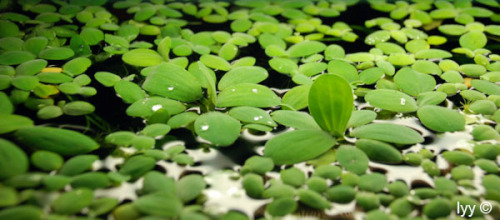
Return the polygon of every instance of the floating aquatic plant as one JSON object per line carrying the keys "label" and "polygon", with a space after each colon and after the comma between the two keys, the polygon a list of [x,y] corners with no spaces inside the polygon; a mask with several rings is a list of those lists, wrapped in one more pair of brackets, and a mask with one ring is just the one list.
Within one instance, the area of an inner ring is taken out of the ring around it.
{"label": "floating aquatic plant", "polygon": [[[468,1],[418,0],[413,1],[359,0],[209,1],[184,2],[159,0],[93,1],[74,1],[7,0],[0,7],[0,219],[64,219],[81,218],[104,219],[268,219],[285,217],[329,219],[361,217],[366,219],[455,218],[463,213],[475,218],[494,218],[499,215],[499,186],[500,123],[500,57],[497,52],[499,29],[498,2],[491,0]],[[458,204],[477,208],[463,211]]]}

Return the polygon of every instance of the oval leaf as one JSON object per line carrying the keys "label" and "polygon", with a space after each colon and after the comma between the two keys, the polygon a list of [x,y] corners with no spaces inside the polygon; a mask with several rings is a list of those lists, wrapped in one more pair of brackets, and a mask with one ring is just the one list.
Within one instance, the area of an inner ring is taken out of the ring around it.
{"label": "oval leaf", "polygon": [[264,155],[272,159],[276,165],[288,164],[292,164],[312,159],[322,154],[331,148],[336,142],[334,138],[327,133],[317,130],[297,130],[295,131],[287,132],[274,137],[268,141],[265,146]]}
{"label": "oval leaf", "polygon": [[348,121],[351,115],[353,106],[353,94],[350,86],[347,81],[338,76],[325,74],[316,79],[316,80],[311,87],[309,94],[309,110],[315,120],[322,129],[337,136],[343,136]]}

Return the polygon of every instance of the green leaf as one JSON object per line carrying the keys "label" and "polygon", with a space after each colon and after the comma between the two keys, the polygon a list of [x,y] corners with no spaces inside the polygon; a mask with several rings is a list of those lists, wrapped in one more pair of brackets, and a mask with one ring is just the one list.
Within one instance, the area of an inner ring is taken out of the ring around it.
{"label": "green leaf", "polygon": [[398,71],[394,77],[394,81],[399,88],[404,92],[408,94],[413,96],[417,96],[423,92],[431,91],[435,88],[436,84],[435,78],[430,75],[414,71],[408,67],[404,67]]}
{"label": "green leaf", "polygon": [[355,110],[357,111],[353,111],[349,120],[347,124],[347,127],[358,127],[369,123],[376,119],[377,115],[377,113],[373,111],[369,110]]}
{"label": "green leaf", "polygon": [[200,61],[208,67],[213,68],[211,69],[216,69],[225,71],[229,71],[231,68],[231,64],[224,59],[218,56],[207,54],[206,55],[202,55],[200,58]]}
{"label": "green leaf", "polygon": [[48,151],[38,150],[40,151],[35,151],[31,156],[31,161],[33,165],[42,170],[46,171],[50,171],[59,169],[62,165],[64,161],[64,159],[59,155],[55,153]]}
{"label": "green leaf", "polygon": [[130,65],[142,67],[152,66],[160,64],[163,60],[163,57],[159,55],[156,51],[150,49],[146,49],[141,48],[137,49],[134,49],[127,52],[122,56],[122,60],[126,63]]}
{"label": "green leaf", "polygon": [[39,82],[39,81],[38,77],[34,76],[27,76],[21,75],[13,78],[11,82],[13,86],[19,89],[29,91],[34,89],[38,86]]}
{"label": "green leaf", "polygon": [[238,47],[232,43],[225,43],[221,48],[219,51],[218,55],[224,59],[229,61],[234,59],[238,53]]}
{"label": "green leaf", "polygon": [[315,120],[322,129],[336,136],[343,136],[346,128],[347,123],[351,115],[353,106],[353,95],[351,87],[345,80],[338,76],[325,74],[316,79],[311,88],[309,94],[309,110]]}
{"label": "green leaf", "polygon": [[260,107],[271,107],[276,106],[280,104],[280,98],[271,90],[267,87],[262,85],[249,83],[242,83],[234,85],[228,87],[224,90],[219,93],[216,106],[219,107],[247,106]]}
{"label": "green leaf", "polygon": [[68,115],[77,116],[89,114],[93,112],[94,112],[95,108],[93,105],[87,102],[83,101],[73,101],[66,104],[62,107],[64,114]]}
{"label": "green leaf", "polygon": [[270,215],[278,217],[281,216],[285,216],[294,212],[297,208],[297,203],[294,199],[285,197],[281,198],[279,198],[274,200],[266,206],[266,210]]}
{"label": "green leaf", "polygon": [[77,175],[86,171],[90,169],[93,163],[99,159],[98,156],[94,155],[79,155],[71,158],[64,163],[59,172],[60,175],[68,176],[72,176]]}
{"label": "green leaf", "polygon": [[406,53],[405,49],[397,44],[389,42],[380,42],[375,45],[375,47],[381,50],[385,53],[383,54],[403,53]]}
{"label": "green leaf", "polygon": [[79,188],[81,189],[76,189],[65,193],[58,197],[51,205],[54,212],[61,214],[65,214],[69,215],[71,214],[75,214],[79,212],[84,208],[90,205],[94,199],[94,195],[92,189],[83,188]]}
{"label": "green leaf", "polygon": [[344,61],[340,60],[333,60],[328,63],[328,73],[341,76],[342,77],[349,83],[355,81],[359,79],[358,73],[355,67],[352,65]]}
{"label": "green leaf", "polygon": [[460,46],[472,50],[474,50],[485,47],[487,43],[487,37],[482,31],[472,30],[467,33],[461,36],[459,40]]}
{"label": "green leaf", "polygon": [[125,103],[133,103],[137,101],[138,100],[145,98],[146,96],[145,92],[136,84],[132,82],[124,80],[122,80],[117,82],[114,86],[114,88],[117,94],[121,98],[122,98]]}
{"label": "green leaf", "polygon": [[300,110],[308,106],[308,95],[310,90],[311,84],[305,84],[307,85],[303,85],[297,86],[293,88],[286,92],[282,99],[282,109]]}
{"label": "green leaf", "polygon": [[7,51],[1,54],[0,55],[0,65],[17,65],[35,59],[35,57],[32,53],[25,51]]}
{"label": "green leaf", "polygon": [[165,192],[170,194],[174,194],[175,192],[175,182],[173,178],[165,176],[164,174],[157,171],[151,171],[144,175],[144,177],[143,186],[141,192],[144,194],[148,194],[156,192]]}
{"label": "green leaf", "polygon": [[368,168],[369,159],[365,153],[357,148],[347,145],[343,145],[338,148],[337,153],[337,159],[341,166],[346,170],[359,175],[365,173]]}
{"label": "green leaf", "polygon": [[41,119],[49,119],[56,118],[64,114],[63,113],[63,112],[61,108],[62,107],[49,105],[50,106],[45,106],[39,109],[37,113],[37,117]]}
{"label": "green leaf", "polygon": [[178,114],[186,110],[186,106],[182,103],[177,101],[166,98],[160,97],[151,96],[146,98],[138,100],[129,106],[126,111],[127,115],[134,117],[149,117],[155,112],[161,109],[167,110],[169,114],[173,115]]}
{"label": "green leaf", "polygon": [[72,178],[71,183],[71,187],[76,188],[87,188],[92,189],[105,188],[111,185],[111,182],[109,178],[105,173],[101,172],[89,172],[87,173],[81,174]]}
{"label": "green leaf", "polygon": [[316,41],[302,41],[302,42],[292,45],[287,51],[290,57],[302,57],[307,56],[321,52],[326,49],[326,45],[323,43]]}
{"label": "green leaf", "polygon": [[44,69],[47,65],[49,63],[45,60],[39,59],[35,59],[37,60],[33,60],[25,62],[16,67],[16,75],[34,75],[38,73]]}
{"label": "green leaf", "polygon": [[48,39],[40,36],[41,37],[34,37],[30,38],[25,41],[23,46],[24,50],[31,52],[33,54],[37,55],[45,48],[48,43]]}
{"label": "green leaf", "polygon": [[182,200],[185,203],[190,201],[198,197],[206,187],[206,184],[203,178],[203,176],[196,174],[189,174],[191,175],[184,176],[177,182],[176,183],[176,190],[178,198]]}
{"label": "green leaf", "polygon": [[374,140],[364,139],[360,139],[356,141],[356,147],[360,149],[373,161],[389,164],[396,164],[402,161],[403,157],[399,151],[389,144],[382,142]]}
{"label": "green leaf", "polygon": [[452,56],[453,55],[449,52],[444,50],[438,49],[422,49],[424,50],[420,50],[414,54],[417,59],[438,59],[451,58]]}
{"label": "green leaf", "polygon": [[1,20],[0,23],[0,38],[5,37],[16,37],[19,33],[19,27],[14,23],[10,21],[5,20]]}
{"label": "green leaf", "polygon": [[384,70],[381,68],[377,67],[373,67],[362,71],[359,75],[359,80],[363,82],[368,85],[375,84],[378,80],[384,76]]}
{"label": "green leaf", "polygon": [[259,108],[252,107],[246,106],[240,106],[242,107],[237,107],[233,108],[229,111],[229,115],[243,122],[248,123],[260,124],[273,127],[276,127],[277,125],[269,115],[267,112]]}
{"label": "green leaf", "polygon": [[444,101],[446,99],[447,95],[446,93],[437,91],[430,91],[432,92],[428,92],[420,93],[417,98],[417,104],[419,107],[427,105],[437,105]]}
{"label": "green leaf", "polygon": [[330,208],[331,204],[320,194],[316,192],[309,189],[299,189],[297,194],[298,194],[300,202],[312,208],[321,210]]}
{"label": "green leaf", "polygon": [[[390,55],[387,59],[387,61],[394,65],[403,66],[405,66],[413,64],[415,61],[415,56],[412,54],[390,54]],[[420,51],[416,53],[418,54]]]}
{"label": "green leaf", "polygon": [[464,64],[459,66],[459,71],[463,72],[466,76],[474,77],[478,77],[486,73],[487,71],[485,67],[481,65],[475,64]]}
{"label": "green leaf", "polygon": [[351,131],[350,135],[359,138],[370,139],[388,142],[398,144],[414,144],[423,142],[424,140],[420,133],[408,127],[401,125],[386,123],[375,123],[361,126]]}
{"label": "green leaf", "polygon": [[183,68],[177,65],[170,63],[164,63],[154,67],[152,71],[148,76],[142,86],[146,91],[173,99],[178,100],[185,102],[190,102],[198,100],[202,97],[201,85],[194,75]]}
{"label": "green leaf", "polygon": [[482,80],[474,79],[471,81],[471,85],[477,90],[481,92],[485,93],[489,95],[500,95],[500,86],[494,83],[488,81]]}
{"label": "green leaf", "polygon": [[70,48],[62,47],[51,47],[53,48],[48,48],[41,51],[38,55],[41,58],[49,60],[65,60],[70,58],[74,56],[74,52]]}
{"label": "green leaf", "polygon": [[194,122],[199,116],[197,113],[188,111],[189,112],[184,112],[174,116],[168,120],[168,125],[174,129],[177,128],[185,127]]}
{"label": "green leaf", "polygon": [[41,218],[45,215],[42,210],[42,209],[36,206],[30,205],[20,205],[18,206],[17,206],[6,208],[0,211],[0,219],[21,220],[27,219],[40,220],[44,218]]}
{"label": "green leaf", "polygon": [[65,72],[73,76],[75,76],[83,73],[90,67],[92,63],[90,59],[83,57],[79,57],[69,61],[62,66],[64,72]]}
{"label": "green leaf", "polygon": [[34,126],[34,122],[29,118],[24,116],[11,114],[0,114],[0,116],[2,119],[0,122],[0,134],[3,134],[12,132],[17,130],[21,128],[30,127]]}
{"label": "green leaf", "polygon": [[218,112],[209,112],[198,117],[195,122],[194,126],[196,134],[197,134],[204,139],[209,141],[213,144],[219,146],[228,146],[234,143],[238,138],[240,133],[241,125],[239,121],[226,114]]}
{"label": "green leaf", "polygon": [[168,60],[169,58],[169,54],[171,47],[171,39],[170,37],[166,37],[162,39],[158,45],[158,49],[157,47],[158,52],[163,58],[164,60]]}
{"label": "green leaf", "polygon": [[292,164],[312,159],[328,151],[336,142],[334,138],[327,133],[319,130],[295,130],[297,131],[286,132],[278,135],[268,141],[265,146],[264,155],[272,159],[276,165],[288,164]]}
{"label": "green leaf", "polygon": [[167,134],[171,129],[169,125],[157,123],[156,124],[152,124],[148,125],[143,129],[142,128],[141,134],[151,137],[155,138],[153,137],[163,136]]}
{"label": "green leaf", "polygon": [[322,72],[327,69],[328,64],[321,62],[309,62],[311,63],[307,63],[300,65],[299,70],[299,72],[307,76],[313,76],[318,74]]}
{"label": "green leaf", "polygon": [[318,125],[310,115],[304,112],[287,110],[278,110],[272,112],[271,115],[274,120],[280,124],[290,127],[298,129],[315,129],[319,130],[321,129]]}
{"label": "green leaf", "polygon": [[104,40],[104,34],[101,30],[94,28],[88,27],[84,27],[86,28],[83,28],[80,34],[81,38],[89,45],[96,45],[100,43],[100,42]]}
{"label": "green leaf", "polygon": [[291,59],[283,58],[272,58],[274,59],[270,59],[268,62],[272,69],[273,69],[280,73],[287,74],[292,74],[298,70],[298,66],[296,62],[292,61]]}
{"label": "green leaf", "polygon": [[438,30],[445,34],[449,35],[458,36],[465,34],[467,31],[466,27],[462,25],[452,24],[449,24],[445,25],[440,25],[438,28]]}
{"label": "green leaf", "polygon": [[0,91],[0,114],[4,115],[5,114],[12,114],[14,111],[14,106],[10,99],[9,98],[6,93]]}
{"label": "green leaf", "polygon": [[86,153],[99,148],[99,144],[89,137],[75,131],[57,128],[36,126],[34,127],[30,127],[18,129],[14,134],[14,138],[21,144],[25,146],[37,149],[50,151],[64,155],[73,155]]}
{"label": "green leaf", "polygon": [[223,90],[230,86],[232,86],[241,83],[257,83],[261,82],[267,78],[268,74],[267,70],[261,67],[251,66],[242,66],[244,67],[239,67],[232,69],[223,75],[223,76],[219,81],[218,86],[219,90]]}
{"label": "green leaf", "polygon": [[133,140],[136,136],[135,133],[127,131],[118,131],[109,134],[105,137],[105,141],[106,143],[110,143],[119,146],[130,146]]}
{"label": "green leaf", "polygon": [[97,72],[94,74],[94,78],[103,85],[107,87],[111,87],[113,86],[121,80],[121,79],[119,76],[109,72],[99,71],[101,72]]}
{"label": "green leaf", "polygon": [[29,163],[28,158],[25,152],[14,144],[7,140],[0,138],[0,170],[3,170],[0,174],[0,180],[4,180],[17,175],[22,174],[28,171]]}
{"label": "green leaf", "polygon": [[365,99],[369,104],[375,107],[395,112],[400,112],[404,113],[409,112],[413,112],[417,110],[417,104],[415,100],[411,97],[401,92],[393,90],[385,89],[379,89],[371,91],[366,94]]}
{"label": "green leaf", "polygon": [[133,179],[136,179],[142,176],[154,168],[156,161],[151,157],[146,156],[142,155],[135,155],[137,156],[130,157],[121,167],[119,171],[119,174],[129,176]]}
{"label": "green leaf", "polygon": [[384,42],[389,40],[391,38],[390,33],[389,31],[383,30],[378,30],[380,31],[376,31],[368,35],[365,39],[365,43],[369,45],[374,45],[380,42]]}

